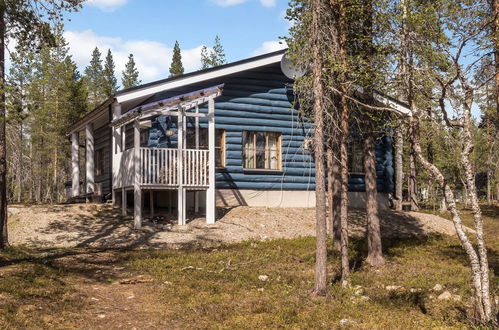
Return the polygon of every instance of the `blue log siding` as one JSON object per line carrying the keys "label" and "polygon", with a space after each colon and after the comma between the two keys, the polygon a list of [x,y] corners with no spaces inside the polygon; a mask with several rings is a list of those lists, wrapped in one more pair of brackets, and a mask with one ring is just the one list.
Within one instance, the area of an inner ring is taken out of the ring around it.
{"label": "blue log siding", "polygon": [[[292,108],[293,96],[290,87],[292,82],[282,74],[279,65],[271,65],[261,68],[240,73],[166,92],[157,94],[143,103],[147,103],[188,92],[223,83],[226,85],[221,96],[215,100],[215,120],[216,128],[225,130],[226,138],[226,151],[225,168],[216,170],[216,188],[280,190],[315,190],[314,180],[315,168],[312,155],[309,150],[304,149],[304,139],[311,136],[312,124],[299,116],[298,110]],[[253,171],[243,169],[243,133],[246,130],[277,132],[281,133],[282,171]],[[391,138],[385,137],[377,141],[376,148],[378,190],[384,192],[393,191],[393,174]],[[154,147],[168,147],[173,148],[177,147],[176,135],[167,138],[165,131],[169,129],[177,130],[177,121],[176,117],[159,116],[152,119],[148,145]],[[349,183],[351,191],[365,191],[364,176],[352,174]],[[194,119],[190,117],[187,127],[194,127]],[[206,120],[200,119],[200,127],[207,127]],[[200,108],[200,112],[207,112],[207,107]]]}

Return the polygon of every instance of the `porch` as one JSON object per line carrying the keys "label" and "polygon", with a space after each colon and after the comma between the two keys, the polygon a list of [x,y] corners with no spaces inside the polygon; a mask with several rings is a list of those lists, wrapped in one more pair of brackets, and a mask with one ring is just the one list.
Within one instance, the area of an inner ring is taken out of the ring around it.
{"label": "porch", "polygon": [[[186,191],[195,191],[195,209],[199,210],[200,191],[205,191],[206,223],[211,224],[215,222],[215,98],[221,95],[223,84],[213,87],[133,107],[128,111],[123,109],[117,99],[111,106],[112,119],[108,125],[111,129],[110,153],[109,157],[112,165],[111,186],[113,205],[120,200],[123,214],[127,214],[127,191],[133,190],[134,227],[139,230],[142,225],[144,194],[149,191],[149,208],[154,213],[153,196],[156,192],[177,190],[177,216],[179,225],[186,225]],[[163,132],[176,140],[176,147],[152,147],[144,146],[141,140],[141,130],[146,130],[150,127],[151,119],[159,116],[176,117],[176,128]],[[95,190],[93,180],[95,166],[92,123],[88,123],[85,130],[86,136],[86,192],[92,194]],[[73,146],[73,198],[80,193],[79,181],[78,142],[78,133],[72,133]],[[186,149],[186,124],[188,120],[194,123],[195,133],[195,144]],[[200,118],[207,124],[207,150],[199,146],[200,126]],[[200,106],[207,103],[207,111],[200,111]]]}

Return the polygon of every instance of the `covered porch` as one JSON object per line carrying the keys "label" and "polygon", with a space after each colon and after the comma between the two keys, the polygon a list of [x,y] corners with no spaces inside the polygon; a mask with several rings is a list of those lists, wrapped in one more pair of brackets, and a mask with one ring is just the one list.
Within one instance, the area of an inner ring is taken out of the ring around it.
{"label": "covered porch", "polygon": [[[112,199],[114,204],[121,200],[122,214],[127,215],[127,195],[133,191],[133,210],[134,226],[137,230],[142,227],[144,200],[148,201],[151,217],[153,217],[155,208],[154,201],[167,191],[169,196],[176,192],[176,204],[178,225],[186,225],[187,196],[194,196],[195,211],[203,207],[199,201],[204,201],[207,224],[215,223],[215,119],[214,115],[215,105],[214,99],[221,94],[223,85],[216,86],[134,107],[122,114],[122,105],[116,102],[111,105],[111,119],[109,125],[111,130],[110,155],[112,166]],[[165,133],[176,140],[176,147],[150,147],[145,145],[141,133],[147,132],[150,127],[151,119],[160,116],[176,118],[176,127],[169,129]],[[195,144],[188,147],[186,141],[187,121],[195,126]],[[200,119],[207,125],[207,148],[200,148]],[[92,139],[87,139],[87,149],[93,150]],[[92,172],[92,162],[90,158],[88,172]],[[73,173],[77,172],[77,164],[73,162]],[[74,182],[73,194],[77,194],[75,181]],[[73,157],[77,158],[76,149],[73,149]],[[200,111],[201,105],[206,110]],[[194,192],[187,195],[187,191]]]}

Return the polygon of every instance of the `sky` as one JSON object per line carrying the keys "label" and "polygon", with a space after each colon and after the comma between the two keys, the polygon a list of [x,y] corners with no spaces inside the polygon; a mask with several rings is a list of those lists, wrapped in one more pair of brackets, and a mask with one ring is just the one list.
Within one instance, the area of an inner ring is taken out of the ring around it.
{"label": "sky", "polygon": [[286,35],[290,23],[284,18],[288,0],[87,0],[82,10],[66,15],[64,39],[69,43],[70,51],[81,72],[89,63],[92,50],[97,46],[105,58],[106,50],[111,49],[116,65],[116,75],[120,78],[129,54],[133,53],[143,84],[167,77],[175,41],[179,41],[182,52],[182,58],[186,73],[200,69],[200,56],[202,45],[212,47],[215,36],[219,36],[225,50],[227,61],[231,62],[285,48],[278,38]]}

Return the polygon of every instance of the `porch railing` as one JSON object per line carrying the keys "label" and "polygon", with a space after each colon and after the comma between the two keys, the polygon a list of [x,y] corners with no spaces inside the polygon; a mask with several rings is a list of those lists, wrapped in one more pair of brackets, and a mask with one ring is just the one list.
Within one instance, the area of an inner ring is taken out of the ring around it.
{"label": "porch railing", "polygon": [[[182,165],[180,164],[179,153],[178,149],[156,148],[150,148],[144,147],[140,149],[140,184],[144,186],[162,186],[177,187],[181,181],[182,185],[188,187],[208,187],[209,183],[208,178],[208,150],[187,149],[183,151]],[[134,165],[133,158],[134,154],[133,149],[127,149],[123,155],[123,164],[124,186],[132,186],[134,182]],[[180,166],[183,167],[180,173]]]}

